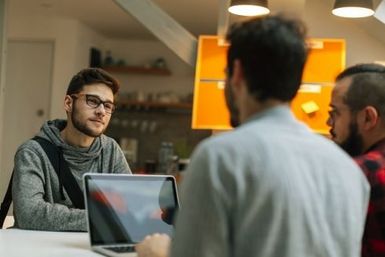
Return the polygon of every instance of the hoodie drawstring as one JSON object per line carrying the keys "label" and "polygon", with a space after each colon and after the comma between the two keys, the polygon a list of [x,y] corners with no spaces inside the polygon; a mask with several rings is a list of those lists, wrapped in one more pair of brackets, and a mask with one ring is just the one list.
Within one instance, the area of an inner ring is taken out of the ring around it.
{"label": "hoodie drawstring", "polygon": [[103,160],[104,162],[103,157],[103,149],[102,149],[101,153],[100,157],[101,155],[101,161],[99,167],[99,171],[96,172],[100,173],[103,173]]}
{"label": "hoodie drawstring", "polygon": [[59,187],[61,198],[62,201],[66,200],[64,193],[64,187],[62,182],[63,180],[62,175],[63,177],[63,173],[61,169],[61,164],[62,160],[61,159],[63,155],[61,147],[58,147],[59,155],[58,162],[59,160],[58,167],[58,173]]}

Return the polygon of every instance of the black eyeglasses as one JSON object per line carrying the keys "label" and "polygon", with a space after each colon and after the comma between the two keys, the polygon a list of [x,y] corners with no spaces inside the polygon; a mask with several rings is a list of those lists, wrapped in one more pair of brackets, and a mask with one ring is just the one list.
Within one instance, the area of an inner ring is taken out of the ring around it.
{"label": "black eyeglasses", "polygon": [[102,104],[106,113],[111,114],[113,113],[116,107],[115,107],[114,103],[113,103],[109,101],[102,101],[99,97],[95,95],[86,94],[82,94],[78,93],[80,94],[72,94],[71,97],[77,99],[75,98],[85,97],[86,103],[89,107],[96,109],[97,108]]}

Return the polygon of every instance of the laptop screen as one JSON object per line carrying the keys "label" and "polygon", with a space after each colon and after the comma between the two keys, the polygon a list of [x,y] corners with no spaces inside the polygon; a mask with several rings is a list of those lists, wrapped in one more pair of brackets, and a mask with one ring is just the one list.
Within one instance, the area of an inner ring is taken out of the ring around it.
{"label": "laptop screen", "polygon": [[89,231],[92,245],[128,244],[140,242],[147,235],[154,233],[165,233],[172,236],[173,230],[173,218],[178,206],[178,202],[176,188],[174,178],[170,176],[123,175],[85,174],[84,179],[86,200],[86,204],[88,212]]}

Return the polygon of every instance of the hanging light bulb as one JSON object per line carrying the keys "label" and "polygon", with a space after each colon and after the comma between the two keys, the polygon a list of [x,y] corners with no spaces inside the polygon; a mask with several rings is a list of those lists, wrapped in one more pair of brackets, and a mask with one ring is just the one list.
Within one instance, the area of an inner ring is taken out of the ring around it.
{"label": "hanging light bulb", "polygon": [[349,18],[361,18],[370,16],[374,14],[372,0],[335,0],[334,9],[333,7],[332,13],[337,16]]}
{"label": "hanging light bulb", "polygon": [[246,16],[256,16],[265,15],[271,12],[268,8],[267,0],[232,0],[229,8],[228,9],[229,12],[237,15]]}

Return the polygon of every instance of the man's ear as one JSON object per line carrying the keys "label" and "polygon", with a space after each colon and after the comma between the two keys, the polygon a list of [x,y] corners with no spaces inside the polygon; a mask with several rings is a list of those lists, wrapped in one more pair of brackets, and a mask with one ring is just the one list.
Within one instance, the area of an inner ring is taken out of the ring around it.
{"label": "man's ear", "polygon": [[360,119],[362,126],[363,129],[367,131],[372,129],[377,126],[380,120],[378,111],[372,106],[367,106],[362,110],[360,111],[361,119]]}
{"label": "man's ear", "polygon": [[234,87],[238,87],[243,84],[242,83],[244,79],[243,67],[239,59],[235,59],[233,65],[233,73],[231,79],[231,83]]}
{"label": "man's ear", "polygon": [[73,99],[68,95],[66,95],[64,101],[64,108],[67,113],[68,113],[72,112],[73,104]]}

